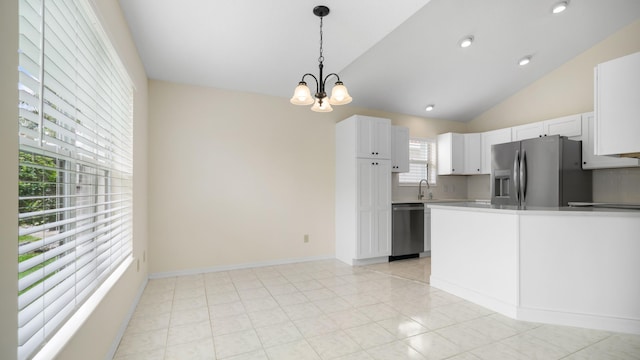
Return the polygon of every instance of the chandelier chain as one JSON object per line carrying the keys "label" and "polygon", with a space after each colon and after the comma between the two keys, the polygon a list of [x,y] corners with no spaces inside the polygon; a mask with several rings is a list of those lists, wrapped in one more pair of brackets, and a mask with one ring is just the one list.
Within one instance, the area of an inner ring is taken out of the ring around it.
{"label": "chandelier chain", "polygon": [[320,55],[318,59],[319,63],[323,63],[324,59],[323,52],[323,17],[320,17]]}

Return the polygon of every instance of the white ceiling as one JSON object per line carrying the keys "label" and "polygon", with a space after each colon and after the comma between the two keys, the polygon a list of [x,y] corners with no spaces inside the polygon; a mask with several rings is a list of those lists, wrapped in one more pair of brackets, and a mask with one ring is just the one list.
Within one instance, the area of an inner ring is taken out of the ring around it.
{"label": "white ceiling", "polygon": [[[318,74],[319,36],[319,20],[311,11],[317,5],[327,5],[332,11],[324,20],[324,73],[337,72],[354,99],[352,105],[418,116],[463,121],[470,120],[640,17],[640,0],[571,0],[568,10],[558,15],[551,14],[551,7],[559,0],[348,0],[276,0],[270,1],[230,0],[119,0],[124,12],[149,78],[278,96],[287,101],[304,73]],[[475,37],[475,43],[465,50],[456,45],[469,33]],[[533,55],[531,65],[518,67],[517,60],[526,55]],[[436,110],[426,113],[423,108],[433,102]]]}

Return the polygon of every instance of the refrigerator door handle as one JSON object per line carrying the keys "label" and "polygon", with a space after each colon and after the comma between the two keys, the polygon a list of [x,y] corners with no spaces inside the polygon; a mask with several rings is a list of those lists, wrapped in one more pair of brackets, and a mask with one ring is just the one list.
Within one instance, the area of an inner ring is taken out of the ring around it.
{"label": "refrigerator door handle", "polygon": [[513,181],[515,188],[516,197],[516,201],[519,205],[520,201],[520,181],[519,177],[520,169],[520,159],[519,150],[516,150],[513,167]]}
{"label": "refrigerator door handle", "polygon": [[525,205],[526,201],[527,181],[527,170],[526,153],[523,149],[522,156],[522,158],[520,164],[520,175],[519,173],[520,181],[520,186],[519,186],[521,193],[522,205]]}

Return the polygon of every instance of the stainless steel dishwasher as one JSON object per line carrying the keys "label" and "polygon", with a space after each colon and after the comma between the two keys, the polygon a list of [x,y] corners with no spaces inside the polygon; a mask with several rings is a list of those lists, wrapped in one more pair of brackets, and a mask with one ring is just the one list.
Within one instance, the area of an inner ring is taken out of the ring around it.
{"label": "stainless steel dishwasher", "polygon": [[399,203],[392,205],[392,255],[389,261],[418,254],[424,251],[424,203]]}

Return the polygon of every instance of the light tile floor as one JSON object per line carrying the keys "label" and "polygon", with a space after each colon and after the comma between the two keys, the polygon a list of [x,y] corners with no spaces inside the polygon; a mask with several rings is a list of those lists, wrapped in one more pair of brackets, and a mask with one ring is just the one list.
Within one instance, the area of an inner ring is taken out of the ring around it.
{"label": "light tile floor", "polygon": [[424,258],[360,267],[352,267],[333,260],[311,262],[150,280],[120,343],[114,359],[188,359],[269,360],[338,359],[342,360],[427,359],[477,360],[482,359],[573,359],[640,359],[640,336],[568,327],[544,325],[513,320],[429,286],[426,282],[430,268],[430,259]]}

